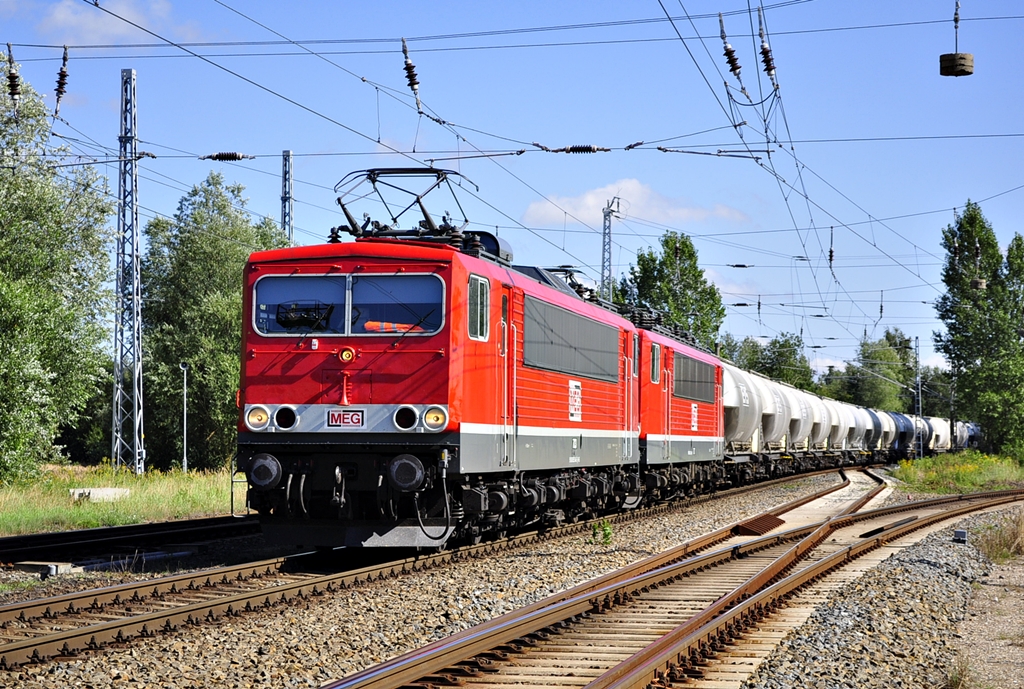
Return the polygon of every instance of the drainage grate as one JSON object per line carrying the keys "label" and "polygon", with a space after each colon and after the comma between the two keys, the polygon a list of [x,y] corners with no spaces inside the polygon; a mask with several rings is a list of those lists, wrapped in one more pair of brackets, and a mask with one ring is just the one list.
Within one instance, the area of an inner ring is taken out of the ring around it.
{"label": "drainage grate", "polygon": [[739,524],[734,528],[735,535],[764,535],[786,522],[775,515],[766,514]]}

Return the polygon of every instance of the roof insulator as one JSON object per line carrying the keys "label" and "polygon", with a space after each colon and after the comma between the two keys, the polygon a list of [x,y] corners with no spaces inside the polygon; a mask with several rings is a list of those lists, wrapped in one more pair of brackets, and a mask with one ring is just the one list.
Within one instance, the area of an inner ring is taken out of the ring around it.
{"label": "roof insulator", "polygon": [[246,159],[255,159],[257,156],[244,154],[239,152],[220,152],[199,157],[200,160],[208,160],[229,162],[230,161],[238,161]]}
{"label": "roof insulator", "polygon": [[403,36],[402,40],[402,49],[404,57],[404,69],[406,73],[408,84],[416,100],[417,111],[422,113],[422,107],[418,91],[419,83],[415,70],[415,67],[410,58],[406,42]]}
{"label": "roof insulator", "polygon": [[58,117],[61,100],[64,95],[65,96],[68,76],[67,68],[68,58],[68,49],[65,44],[63,52],[63,61],[57,77],[57,82],[55,91],[56,97],[54,113],[54,117]]}

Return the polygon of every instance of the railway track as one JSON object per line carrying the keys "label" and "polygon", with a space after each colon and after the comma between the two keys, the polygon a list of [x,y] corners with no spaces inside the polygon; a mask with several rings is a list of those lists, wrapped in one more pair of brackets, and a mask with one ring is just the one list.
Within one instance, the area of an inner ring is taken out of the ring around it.
{"label": "railway track", "polygon": [[249,535],[259,533],[260,527],[257,518],[253,516],[228,516],[68,531],[13,536],[0,538],[0,565],[27,560],[66,560],[85,554],[108,553],[120,549],[200,541]]}
{"label": "railway track", "polygon": [[886,546],[917,530],[965,513],[1024,498],[1024,490],[939,499],[856,513],[870,499],[864,476],[842,490],[786,513],[786,524],[764,517],[739,524],[710,551],[680,560],[639,563],[519,611],[515,611],[329,685],[330,689],[378,689],[398,687],[466,686],[481,689],[540,686],[583,687],[590,689],[655,688],[709,682],[703,686],[724,686],[725,677],[735,687],[801,615],[790,614],[795,608],[806,614],[841,578],[853,576],[848,566],[862,557],[884,558]]}
{"label": "railway track", "polygon": [[[706,496],[678,504],[660,506],[522,535],[507,540],[407,558],[393,562],[368,564],[344,571],[318,575],[307,571],[323,565],[309,554],[279,558],[156,579],[7,605],[0,607],[0,666],[9,669],[25,663],[39,662],[163,632],[173,630],[182,625],[195,624],[308,597],[317,596],[356,585],[455,562],[566,535],[590,533],[594,524],[605,519],[618,523],[640,519],[710,499]],[[678,560],[729,536],[726,528],[654,558],[662,563]],[[789,477],[766,483],[723,491],[718,496],[739,494],[794,479]],[[778,513],[814,498],[810,496],[773,511]],[[362,550],[352,556],[368,556],[374,552]]]}

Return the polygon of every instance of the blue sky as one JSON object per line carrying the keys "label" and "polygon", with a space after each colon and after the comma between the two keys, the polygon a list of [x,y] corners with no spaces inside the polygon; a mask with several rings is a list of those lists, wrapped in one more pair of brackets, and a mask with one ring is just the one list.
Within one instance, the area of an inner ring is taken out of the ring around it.
{"label": "blue sky", "polygon": [[[816,369],[851,358],[863,333],[874,339],[893,325],[920,339],[923,363],[939,364],[930,335],[939,327],[931,302],[942,292],[940,232],[967,199],[980,202],[1003,247],[1017,231],[1023,192],[1019,38],[1024,18],[1019,2],[962,0],[959,50],[975,54],[975,75],[951,79],[938,74],[939,53],[954,52],[953,1],[777,0],[763,6],[780,94],[760,69],[757,8],[743,0],[672,2],[383,2],[373,3],[101,0],[99,9],[83,0],[0,0],[0,41],[12,43],[22,77],[51,102],[63,45],[69,45],[68,87],[54,131],[70,138],[76,153],[102,158],[117,150],[120,69],[136,69],[140,149],[158,156],[142,161],[139,197],[142,219],[174,213],[180,196],[214,169],[245,186],[250,211],[280,218],[281,150],[294,150],[296,242],[322,242],[329,228],[342,223],[332,187],[351,170],[425,162],[459,171],[476,185],[458,191],[471,226],[495,230],[512,244],[517,263],[579,266],[595,280],[600,274],[602,209],[613,196],[621,199],[621,217],[614,220],[613,265],[619,275],[668,228],[692,235],[706,274],[721,289],[728,313],[723,329],[738,337],[801,333]],[[418,115],[403,69],[401,37],[408,41],[424,108],[447,125]],[[722,58],[718,11],[739,60],[748,102]],[[543,152],[534,142],[550,148],[589,144],[612,150],[588,155]],[[257,157],[238,163],[214,163],[197,157],[219,151],[236,151]],[[117,165],[102,165],[116,190]],[[160,40],[179,42],[208,62]]]}

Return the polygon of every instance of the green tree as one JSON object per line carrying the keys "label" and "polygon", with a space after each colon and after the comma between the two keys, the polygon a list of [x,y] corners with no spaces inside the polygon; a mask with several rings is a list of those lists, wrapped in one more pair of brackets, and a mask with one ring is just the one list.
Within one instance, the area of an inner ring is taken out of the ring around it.
{"label": "green tree", "polygon": [[846,372],[847,377],[846,391],[852,403],[874,409],[901,412],[910,411],[907,401],[913,398],[909,393],[914,380],[913,360],[914,352],[909,346],[909,341],[898,328],[888,329],[883,337],[875,341],[865,339],[860,342],[857,360],[847,365]]}
{"label": "green tree", "polygon": [[269,218],[254,223],[244,209],[241,185],[226,185],[220,174],[213,173],[181,199],[174,219],[159,218],[148,222],[145,229],[148,245],[142,268],[144,329],[147,457],[150,465],[164,469],[180,463],[182,455],[182,362],[188,363],[188,455],[190,468],[214,468],[224,466],[233,453],[236,435],[237,410],[235,406],[242,322],[242,276],[245,262],[252,251],[284,246],[287,238]]}
{"label": "green tree", "polygon": [[804,344],[801,336],[793,333],[780,333],[761,348],[754,362],[752,369],[775,380],[791,384],[798,388],[811,391],[816,390],[813,373],[807,357],[803,352]]}
{"label": "green tree", "polygon": [[817,393],[824,397],[848,403],[854,403],[853,388],[853,381],[857,378],[854,365],[847,363],[842,370],[838,370],[832,365],[819,377]]}
{"label": "green tree", "polygon": [[764,346],[756,338],[748,336],[739,341],[731,333],[726,333],[719,339],[719,355],[729,360],[741,369],[752,370],[756,368]]}
{"label": "green tree", "polygon": [[627,304],[663,313],[671,322],[688,330],[698,343],[709,349],[713,349],[725,314],[719,291],[704,275],[698,264],[698,255],[689,236],[671,231],[662,235],[660,252],[654,249],[638,252],[636,266],[630,266],[629,273],[620,283],[620,291]]}
{"label": "green tree", "polygon": [[942,244],[946,254],[942,276],[947,291],[937,299],[936,311],[946,330],[932,334],[937,348],[946,358],[955,377],[956,417],[980,422],[987,441],[995,448],[1024,459],[1024,348],[1020,342],[1024,319],[1024,239],[1017,233],[1009,244],[1004,258],[993,229],[977,204],[968,201],[962,213],[943,232]]}
{"label": "green tree", "polygon": [[922,404],[922,413],[926,416],[936,416],[945,418],[950,417],[953,389],[951,377],[949,371],[938,367],[924,366],[921,370]]}
{"label": "green tree", "polygon": [[[32,472],[39,462],[61,459],[61,448],[54,442],[61,427],[74,426],[84,409],[109,358],[102,349],[107,336],[102,319],[110,305],[108,248],[111,235],[106,223],[113,209],[104,181],[91,167],[58,167],[69,151],[51,143],[50,121],[41,97],[22,81],[18,110],[6,92],[0,98],[0,409],[0,480]],[[5,82],[8,66],[0,67],[0,81]]]}

